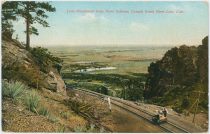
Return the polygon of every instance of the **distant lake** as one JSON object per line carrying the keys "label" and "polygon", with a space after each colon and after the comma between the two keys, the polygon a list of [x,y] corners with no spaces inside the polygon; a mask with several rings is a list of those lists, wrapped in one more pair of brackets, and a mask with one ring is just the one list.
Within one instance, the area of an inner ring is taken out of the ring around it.
{"label": "distant lake", "polygon": [[115,67],[103,67],[101,68],[90,68],[78,70],[77,70],[73,72],[79,73],[79,72],[83,73],[87,72],[100,71],[111,70],[118,69]]}

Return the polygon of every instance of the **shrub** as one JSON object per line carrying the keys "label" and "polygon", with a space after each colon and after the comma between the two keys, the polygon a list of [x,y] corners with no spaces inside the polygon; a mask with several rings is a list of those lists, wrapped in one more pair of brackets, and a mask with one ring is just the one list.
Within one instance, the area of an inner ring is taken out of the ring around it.
{"label": "shrub", "polygon": [[62,125],[58,128],[57,132],[65,132],[65,127],[66,126]]}
{"label": "shrub", "polygon": [[208,110],[208,99],[204,99],[206,100],[201,101],[199,104],[204,108],[207,110]]}
{"label": "shrub", "polygon": [[190,103],[189,99],[185,98],[184,98],[181,105],[182,108],[186,108],[189,107]]}
{"label": "shrub", "polygon": [[81,105],[79,101],[71,99],[70,98],[67,102],[66,101],[67,105],[69,105],[74,112],[78,114],[79,112],[80,114],[80,107]]}
{"label": "shrub", "polygon": [[68,119],[70,115],[68,112],[62,112],[60,113],[61,117],[62,117],[66,119]]}
{"label": "shrub", "polygon": [[175,106],[171,108],[178,113],[182,113],[183,112],[183,108],[179,106]]}
{"label": "shrub", "polygon": [[2,84],[2,93],[3,97],[8,97],[9,95],[9,90],[8,92],[9,88],[8,90],[9,83],[7,81],[3,81]]}
{"label": "shrub", "polygon": [[8,97],[14,99],[16,99],[22,95],[23,91],[27,89],[28,87],[22,83],[17,81],[13,82],[9,82],[3,81],[2,86],[2,91],[3,97]]}
{"label": "shrub", "polygon": [[37,81],[40,88],[43,85],[42,78],[40,75],[39,67],[38,66],[28,67],[26,68],[25,66],[21,65],[15,65],[18,64],[17,62],[16,64],[12,64],[8,66],[10,67],[2,67],[2,75],[3,79],[7,79],[11,81],[11,80],[15,81],[19,81],[20,80],[26,82],[28,86],[32,87],[37,88]]}
{"label": "shrub", "polygon": [[105,130],[102,126],[100,129],[100,133],[104,133],[105,131]]}
{"label": "shrub", "polygon": [[38,112],[40,116],[41,115],[48,116],[49,114],[48,108],[47,110],[45,107],[41,107]]}
{"label": "shrub", "polygon": [[54,115],[50,114],[49,113],[48,119],[53,123],[57,122],[58,120]]}
{"label": "shrub", "polygon": [[[83,132],[92,133],[97,132],[97,130],[94,124],[90,124],[90,126],[88,127],[82,126],[78,126],[74,128],[74,131],[77,132]],[[104,133],[104,129],[103,128],[99,131],[103,131]]]}
{"label": "shrub", "polygon": [[74,132],[78,132],[76,133],[81,132],[86,132],[87,130],[85,126],[78,126],[74,128]]}
{"label": "shrub", "polygon": [[20,80],[20,79],[28,84],[30,87],[37,88],[37,81],[40,88],[41,86],[42,84],[43,86],[42,81],[43,81],[41,75],[40,77],[40,73],[38,69],[38,68],[35,67],[35,66],[31,68],[32,67],[26,68],[24,66],[20,66],[18,70],[17,69],[13,75],[12,74],[12,79],[15,79]]}
{"label": "shrub", "polygon": [[37,109],[38,106],[40,101],[40,98],[35,91],[32,92],[28,95],[30,96],[26,96],[25,101],[25,103],[28,109],[29,110],[38,114]]}
{"label": "shrub", "polygon": [[48,50],[48,49],[40,47],[34,47],[36,48],[32,48],[30,51],[33,56],[34,57],[36,61],[40,66],[41,71],[45,72],[46,74],[49,70],[49,66],[50,67],[49,65],[52,65],[54,67],[58,70],[59,73],[60,71],[62,66],[61,63],[63,62],[60,58],[56,57],[53,56]]}
{"label": "shrub", "polygon": [[86,131],[89,133],[94,132],[96,132],[96,129],[94,124],[90,124],[90,128]]}

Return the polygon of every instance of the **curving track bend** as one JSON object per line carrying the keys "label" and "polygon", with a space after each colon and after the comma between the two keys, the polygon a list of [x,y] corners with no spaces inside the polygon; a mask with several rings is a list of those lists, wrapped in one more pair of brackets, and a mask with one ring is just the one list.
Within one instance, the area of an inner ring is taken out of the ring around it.
{"label": "curving track bend", "polygon": [[[144,119],[152,123],[151,119],[153,115],[153,114],[145,110],[135,106],[129,103],[124,100],[114,97],[109,96],[111,100],[111,102],[112,104],[121,108],[127,111],[128,112],[129,112],[138,116],[139,117]],[[167,121],[166,123],[163,123],[158,126],[163,129],[165,132],[172,133],[190,133],[189,131],[171,122]],[[89,93],[88,94],[96,97],[101,98],[107,97],[107,95],[105,95],[88,90],[80,89],[73,89],[81,92]]]}

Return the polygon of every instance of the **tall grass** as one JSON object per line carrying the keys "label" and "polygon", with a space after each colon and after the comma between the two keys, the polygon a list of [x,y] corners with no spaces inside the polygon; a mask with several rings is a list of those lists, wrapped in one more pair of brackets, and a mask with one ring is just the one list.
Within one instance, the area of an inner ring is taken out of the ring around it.
{"label": "tall grass", "polygon": [[77,133],[86,132],[87,130],[88,129],[84,126],[77,126],[72,130]]}
{"label": "tall grass", "polygon": [[97,132],[97,130],[94,124],[90,124],[90,126],[89,127],[85,126],[80,126],[80,125],[75,127],[73,130],[75,131],[73,132],[79,133],[83,132],[92,133]]}
{"label": "tall grass", "polygon": [[34,91],[31,92],[31,94],[30,92],[28,96],[26,96],[25,101],[25,103],[28,109],[29,110],[38,114],[37,109],[38,106],[40,102],[40,98],[36,92]]}
{"label": "tall grass", "polygon": [[105,130],[102,126],[100,129],[100,133],[105,133]]}
{"label": "tall grass", "polygon": [[68,112],[62,112],[60,113],[61,117],[62,117],[66,119],[68,119],[70,117],[70,113]]}
{"label": "tall grass", "polygon": [[58,129],[57,131],[58,133],[65,132],[65,126],[63,125],[61,125]]}
{"label": "tall grass", "polygon": [[3,97],[8,97],[14,99],[14,100],[21,96],[24,90],[26,90],[28,87],[21,82],[17,81],[13,82],[15,81],[10,82],[4,81],[2,83],[2,91]]}
{"label": "tall grass", "polygon": [[96,132],[96,129],[94,124],[90,124],[90,126],[88,130],[85,132],[91,133],[92,132]]}
{"label": "tall grass", "polygon": [[58,120],[53,114],[49,114],[48,119],[50,121],[53,123],[57,122]]}
{"label": "tall grass", "polygon": [[47,110],[46,108],[42,106],[43,107],[40,107],[38,112],[40,116],[41,115],[48,116],[49,114],[48,108]]}

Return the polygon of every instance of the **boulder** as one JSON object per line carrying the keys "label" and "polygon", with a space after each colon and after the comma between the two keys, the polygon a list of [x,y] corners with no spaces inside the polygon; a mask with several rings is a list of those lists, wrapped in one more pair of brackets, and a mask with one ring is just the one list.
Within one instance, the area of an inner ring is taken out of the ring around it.
{"label": "boulder", "polygon": [[55,73],[52,71],[50,71],[44,81],[46,82],[45,86],[43,87],[46,88],[55,92],[57,92],[61,94],[64,94],[65,96],[66,92],[66,87],[64,82],[58,73],[55,71]]}

